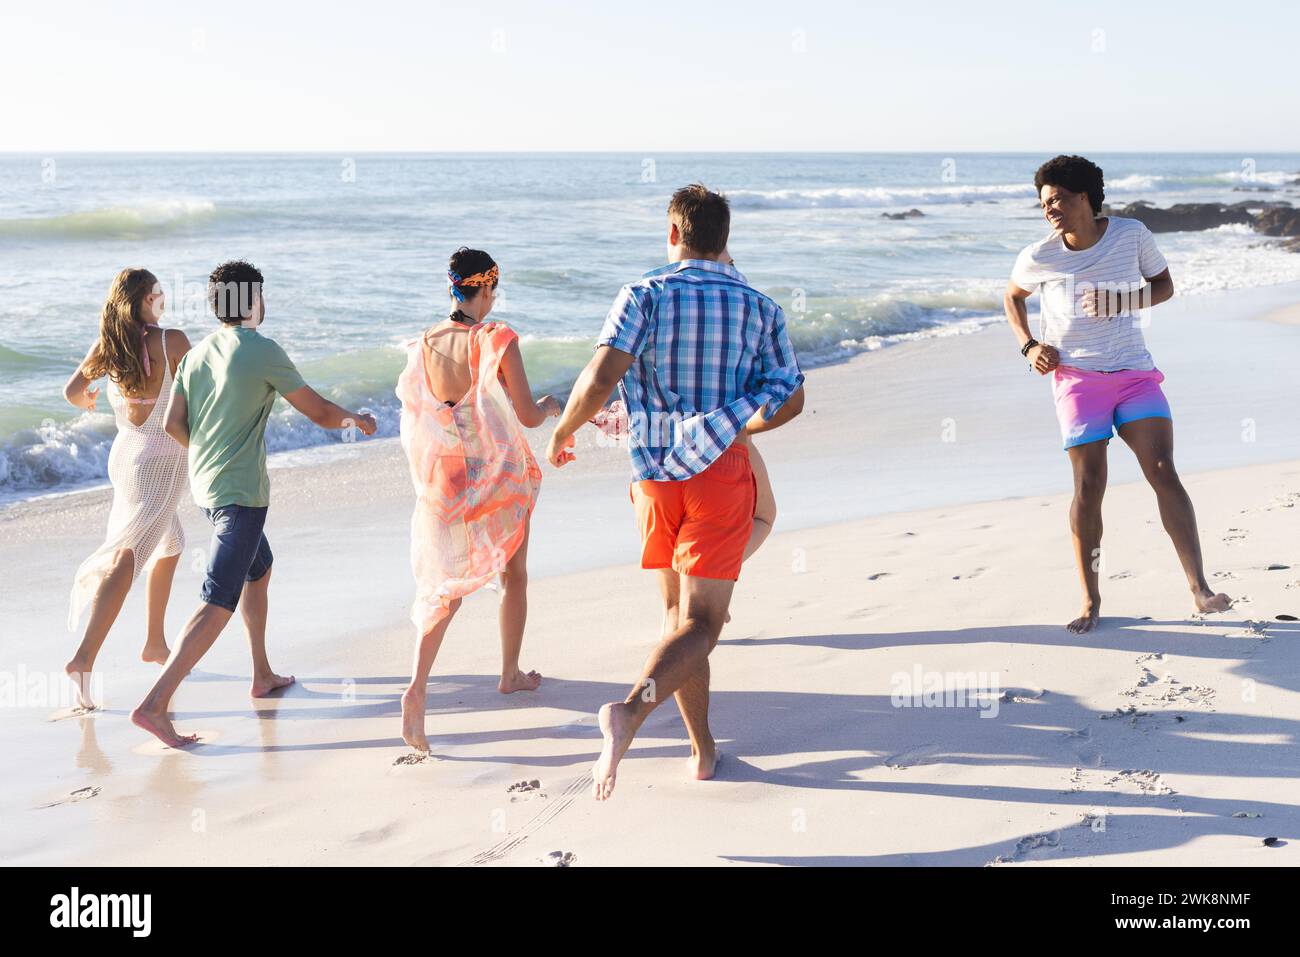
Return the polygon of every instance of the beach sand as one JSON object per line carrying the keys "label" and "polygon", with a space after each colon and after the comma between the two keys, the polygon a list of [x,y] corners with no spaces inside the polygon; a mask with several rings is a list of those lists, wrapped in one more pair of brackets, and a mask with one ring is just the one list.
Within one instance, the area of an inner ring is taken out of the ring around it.
{"label": "beach sand", "polygon": [[[276,470],[269,533],[276,556],[269,640],[273,664],[299,678],[280,698],[250,701],[243,627],[235,621],[174,700],[177,727],[202,734],[197,748],[167,752],[126,718],[157,670],[138,661],[144,589],[135,589],[100,659],[105,710],[68,716],[58,672],[76,642],[63,625],[71,573],[102,533],[108,498],[103,490],[36,501],[0,510],[1,674],[9,683],[0,749],[10,774],[0,800],[0,860],[7,864],[1035,864],[1299,864],[1300,623],[1279,616],[1300,616],[1300,463],[1291,406],[1278,409],[1300,336],[1278,324],[1238,319],[1252,368],[1212,378],[1224,349],[1194,342],[1226,321],[1211,301],[1164,313],[1184,321],[1152,328],[1178,419],[1179,452],[1213,582],[1239,600],[1230,613],[1196,621],[1174,554],[1128,453],[1116,442],[1106,510],[1103,628],[1080,638],[1062,629],[1078,604],[1066,516],[1069,478],[1044,385],[1008,356],[1005,330],[911,343],[810,372],[806,415],[758,442],[773,474],[780,510],[777,531],[745,568],[713,666],[712,726],[725,756],[714,782],[686,780],[687,741],[674,705],[655,712],[622,765],[612,801],[591,801],[589,769],[600,748],[595,709],[626,694],[657,637],[659,612],[653,577],[639,569],[623,451],[582,442],[575,465],[547,472],[532,534],[530,620],[522,664],[546,675],[540,692],[500,696],[494,593],[474,595],[452,626],[433,673],[427,722],[434,757],[417,761],[399,739],[400,694],[410,665],[408,534],[411,494],[395,441],[364,443]],[[988,696],[941,706],[899,706],[900,676],[981,675]],[[201,515],[185,507],[189,544],[167,620],[173,639],[195,606],[206,535]]]}

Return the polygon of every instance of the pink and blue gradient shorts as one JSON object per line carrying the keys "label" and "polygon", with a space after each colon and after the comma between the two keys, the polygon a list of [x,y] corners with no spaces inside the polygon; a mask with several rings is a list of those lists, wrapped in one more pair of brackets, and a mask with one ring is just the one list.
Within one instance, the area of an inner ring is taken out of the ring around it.
{"label": "pink and blue gradient shorts", "polygon": [[1111,438],[1116,428],[1128,422],[1149,418],[1172,418],[1168,402],[1160,386],[1165,378],[1160,371],[1123,370],[1112,372],[1090,371],[1068,366],[1059,366],[1054,373],[1053,392],[1057,414],[1065,449]]}

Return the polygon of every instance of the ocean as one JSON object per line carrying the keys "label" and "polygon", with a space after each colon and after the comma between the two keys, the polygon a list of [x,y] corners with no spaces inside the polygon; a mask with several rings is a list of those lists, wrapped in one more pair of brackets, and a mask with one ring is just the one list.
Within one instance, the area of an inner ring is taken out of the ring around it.
{"label": "ocean", "polygon": [[[63,403],[61,387],[96,336],[98,314],[111,279],[124,266],[144,266],[157,274],[168,292],[168,325],[180,326],[196,342],[216,326],[204,303],[205,276],[222,259],[249,258],[266,274],[267,333],[285,346],[311,384],[341,403],[375,412],[383,435],[397,434],[397,404],[392,390],[402,362],[400,346],[447,312],[446,257],[461,244],[487,249],[502,266],[501,298],[493,317],[518,329],[533,390],[565,393],[588,356],[607,309],[621,285],[664,262],[665,206],[673,188],[697,180],[728,193],[733,209],[731,252],[750,281],[786,307],[794,344],[809,367],[918,337],[969,333],[1001,319],[1000,296],[1017,250],[1046,233],[1031,181],[1042,154],[763,154],[361,154],[0,155],[0,502],[103,483],[114,427],[110,413],[83,414]],[[1300,201],[1300,155],[1125,154],[1092,156],[1107,172],[1109,202],[1199,202],[1277,199]],[[1300,257],[1244,226],[1158,236],[1182,295],[1300,280]],[[338,442],[338,434],[319,429],[279,402],[267,434],[270,451],[285,452]],[[896,221],[884,215],[911,209],[923,215]]]}

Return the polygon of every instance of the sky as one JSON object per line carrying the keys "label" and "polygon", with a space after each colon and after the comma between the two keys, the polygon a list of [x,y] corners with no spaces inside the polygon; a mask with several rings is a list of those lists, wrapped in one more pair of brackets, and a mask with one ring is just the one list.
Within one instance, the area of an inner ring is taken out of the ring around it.
{"label": "sky", "polygon": [[1293,151],[1300,147],[1300,87],[1293,74],[1300,5],[1292,0],[1261,0],[1240,6],[1203,2],[947,2],[619,2],[316,2],[312,4],[63,1],[21,4],[7,1],[0,11],[0,151],[809,151],[1045,151],[1067,144],[1081,151]]}

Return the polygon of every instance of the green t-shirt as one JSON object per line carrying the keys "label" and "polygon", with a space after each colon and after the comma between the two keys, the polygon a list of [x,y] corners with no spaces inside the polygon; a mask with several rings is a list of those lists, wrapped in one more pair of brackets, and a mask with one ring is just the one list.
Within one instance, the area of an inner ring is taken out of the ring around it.
{"label": "green t-shirt", "polygon": [[190,437],[188,459],[192,494],[199,507],[212,508],[228,505],[268,507],[270,487],[266,466],[265,431],[267,420],[277,394],[286,394],[306,385],[293,363],[277,343],[252,329],[229,325],[213,333],[188,352],[178,365],[173,390],[187,400]]}

